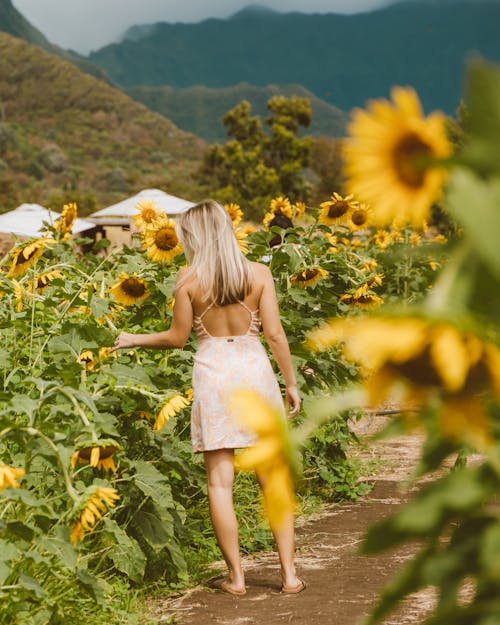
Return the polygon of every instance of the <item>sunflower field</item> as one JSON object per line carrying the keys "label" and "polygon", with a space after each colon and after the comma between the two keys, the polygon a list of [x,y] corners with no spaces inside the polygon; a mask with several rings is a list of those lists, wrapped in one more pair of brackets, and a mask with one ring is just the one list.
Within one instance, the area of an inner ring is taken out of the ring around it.
{"label": "sunflower field", "polygon": [[[60,219],[39,238],[17,244],[2,262],[0,311],[2,332],[0,415],[0,623],[27,625],[107,622],[134,623],[129,590],[160,579],[175,587],[203,574],[204,565],[218,556],[209,521],[202,461],[191,453],[189,434],[189,406],[191,399],[191,369],[195,345],[191,342],[185,350],[111,352],[118,331],[153,332],[167,328],[171,320],[176,272],[185,262],[175,231],[175,223],[150,203],[139,204],[135,225],[141,230],[132,246],[105,256],[97,243],[92,254],[82,254],[80,245],[89,242],[68,237],[78,207],[66,204]],[[243,224],[239,205],[227,205],[240,245],[249,258],[269,264],[275,278],[283,319],[306,405],[358,378],[358,367],[335,350],[313,353],[304,346],[307,334],[323,320],[383,306],[394,299],[410,302],[422,298],[431,285],[447,248],[443,238],[427,229],[419,234],[408,228],[380,231],[371,227],[370,209],[353,198],[335,192],[317,209],[278,196],[272,201],[262,225]],[[359,468],[346,455],[352,440],[346,413],[316,429],[303,446],[300,498],[305,509],[322,500],[349,500],[367,491],[367,486],[358,482]],[[259,503],[254,482],[241,473],[236,486],[237,504],[242,521],[242,547],[246,552],[271,545],[269,532],[257,519]],[[286,230],[272,224],[278,215],[291,220]],[[393,272],[384,261],[390,250]]]}
{"label": "sunflower field", "polygon": [[[319,500],[347,500],[361,495],[368,487],[358,482],[359,468],[347,456],[353,440],[348,424],[360,408],[389,400],[420,407],[391,422],[392,431],[419,425],[428,433],[418,475],[434,469],[458,451],[457,469],[432,484],[396,516],[370,531],[363,549],[370,553],[417,537],[425,546],[386,592],[370,623],[383,616],[401,597],[425,585],[436,585],[440,594],[436,617],[428,623],[494,623],[498,613],[500,523],[494,501],[500,485],[498,410],[500,394],[500,352],[498,348],[499,212],[500,75],[497,69],[479,63],[469,72],[471,131],[458,155],[453,155],[439,114],[424,119],[415,92],[396,88],[392,103],[384,101],[354,115],[345,151],[347,190],[335,190],[318,208],[274,197],[261,225],[245,223],[239,205],[227,204],[241,248],[250,259],[267,263],[271,268],[305,406],[286,445],[292,450],[300,445],[302,467],[298,498],[305,510]],[[0,622],[11,625],[52,625],[138,622],[136,598],[152,582],[176,589],[204,575],[206,563],[219,558],[209,521],[203,462],[191,453],[189,419],[194,341],[183,350],[114,352],[111,348],[119,331],[154,332],[167,328],[171,320],[176,272],[185,262],[173,221],[150,203],[139,205],[135,225],[141,230],[131,247],[105,255],[105,241],[94,244],[94,253],[83,254],[80,246],[90,241],[69,238],[77,206],[65,205],[61,219],[37,239],[18,243],[2,262],[0,312],[3,345],[0,361]],[[245,552],[270,546],[270,534],[259,518],[255,483],[242,472],[235,487]],[[447,178],[448,189],[442,203],[461,227],[451,241],[426,222]],[[470,450],[481,451],[483,461],[468,467],[465,459]],[[457,597],[465,581],[474,588],[468,603]]]}

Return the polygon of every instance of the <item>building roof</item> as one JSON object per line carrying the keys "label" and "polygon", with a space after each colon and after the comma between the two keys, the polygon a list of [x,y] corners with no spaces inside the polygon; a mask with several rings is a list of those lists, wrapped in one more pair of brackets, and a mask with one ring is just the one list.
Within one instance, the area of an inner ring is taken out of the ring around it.
{"label": "building roof", "polygon": [[139,214],[137,207],[138,203],[142,201],[150,201],[154,202],[157,208],[164,211],[170,216],[181,214],[195,204],[192,202],[166,193],[158,189],[145,189],[137,194],[120,202],[95,212],[88,216],[95,224],[120,225],[130,225],[130,221],[132,217]]}
{"label": "building roof", "polygon": [[[61,215],[58,213],[47,209],[37,204],[23,204],[15,209],[6,213],[0,215],[0,232],[32,238],[40,236],[44,228],[44,223],[53,224]],[[73,234],[83,232],[95,228],[95,224],[88,220],[77,218],[74,223],[72,230]]]}

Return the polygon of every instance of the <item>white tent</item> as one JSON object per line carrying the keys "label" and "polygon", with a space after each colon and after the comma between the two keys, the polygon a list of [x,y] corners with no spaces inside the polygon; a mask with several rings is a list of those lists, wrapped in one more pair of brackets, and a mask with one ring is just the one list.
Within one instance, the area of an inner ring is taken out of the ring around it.
{"label": "white tent", "polygon": [[[0,233],[12,234],[32,238],[41,236],[44,226],[43,221],[51,225],[60,217],[59,213],[47,209],[37,204],[23,204],[15,209],[6,213],[0,215]],[[95,224],[87,220],[77,218],[74,223],[72,230],[73,234],[80,233],[95,228]]]}
{"label": "white tent", "polygon": [[152,201],[160,211],[164,211],[169,216],[181,214],[194,205],[192,202],[170,195],[158,189],[146,189],[133,196],[122,201],[93,213],[87,217],[96,224],[109,225],[117,225],[130,226],[132,217],[139,214],[137,204],[142,201]]}

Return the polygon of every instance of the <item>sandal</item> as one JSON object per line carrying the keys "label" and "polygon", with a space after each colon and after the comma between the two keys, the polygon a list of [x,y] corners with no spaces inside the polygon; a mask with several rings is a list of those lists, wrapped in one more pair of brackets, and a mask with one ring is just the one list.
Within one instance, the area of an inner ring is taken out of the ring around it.
{"label": "sandal", "polygon": [[306,584],[302,579],[298,578],[300,583],[296,586],[292,587],[281,586],[281,593],[284,594],[297,594],[301,592],[306,589]]}
{"label": "sandal", "polygon": [[229,580],[223,580],[218,586],[219,589],[230,594],[237,596],[242,596],[246,594],[246,589],[240,590],[235,589],[230,586],[229,584]]}

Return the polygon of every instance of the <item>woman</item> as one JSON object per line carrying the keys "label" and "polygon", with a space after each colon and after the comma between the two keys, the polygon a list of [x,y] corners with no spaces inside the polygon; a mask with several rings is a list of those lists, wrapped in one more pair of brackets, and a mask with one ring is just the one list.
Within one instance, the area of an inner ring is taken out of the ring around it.
{"label": "woman", "polygon": [[[203,452],[207,474],[210,513],[217,540],[228,567],[229,574],[219,587],[232,594],[243,595],[246,591],[239,550],[238,527],[233,505],[234,449],[252,446],[255,436],[236,422],[227,407],[232,391],[243,388],[256,390],[283,413],[283,403],[279,387],[267,355],[259,339],[260,325],[285,381],[285,394],[290,416],[297,414],[301,401],[298,392],[288,344],[280,320],[273,278],[267,266],[247,260],[240,251],[229,216],[223,207],[211,200],[206,200],[189,209],[179,220],[177,231],[190,266],[179,271],[176,283],[172,325],[168,331],[151,334],[133,334],[122,332],[116,340],[115,349],[138,347],[167,349],[184,347],[194,326],[199,342],[193,369],[193,401],[191,423],[191,433],[194,452]],[[282,593],[297,593],[305,588],[304,582],[297,577],[294,565],[294,539],[293,518],[291,514],[280,527],[272,527],[281,563]],[[257,475],[261,485],[264,477]]]}

